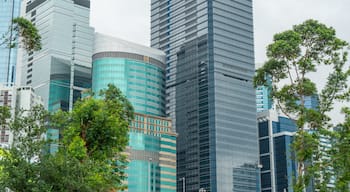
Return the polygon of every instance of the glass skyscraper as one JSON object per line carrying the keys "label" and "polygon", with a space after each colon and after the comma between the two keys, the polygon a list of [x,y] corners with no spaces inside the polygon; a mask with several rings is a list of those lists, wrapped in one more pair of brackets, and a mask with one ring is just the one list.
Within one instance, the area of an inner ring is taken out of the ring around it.
{"label": "glass skyscraper", "polygon": [[[21,71],[17,81],[24,86],[32,86],[37,94],[42,97],[45,108],[52,112],[60,109],[66,111],[71,110],[74,102],[81,97],[81,91],[87,88],[91,88],[91,60],[93,45],[93,40],[94,30],[89,26],[90,4],[90,0],[26,0],[22,2],[24,17],[32,22],[37,28],[41,36],[42,50],[35,52],[24,52],[19,56],[21,61],[17,69]],[[48,137],[53,140],[59,139],[59,131],[55,129],[48,129]],[[48,151],[53,152],[57,150],[57,146],[53,143]]]}
{"label": "glass skyscraper", "polygon": [[254,50],[252,0],[189,0],[185,1],[177,0],[151,0],[151,45],[164,51],[166,55],[167,72],[166,77],[166,114],[172,118],[174,127],[178,133],[177,148],[177,191],[197,192],[200,188],[211,192],[232,191],[256,192],[258,188],[258,145],[256,119],[255,91],[252,84],[254,73]]}
{"label": "glass skyscraper", "polygon": [[129,42],[113,37],[96,33],[93,58],[92,81],[92,88],[93,92],[98,93],[101,89],[105,89],[109,83],[115,84],[126,96],[133,106],[135,111],[135,120],[130,124],[129,141],[126,153],[127,153],[130,161],[126,172],[128,177],[126,183],[128,187],[127,191],[132,192],[148,191],[161,192],[176,192],[176,135],[171,128],[171,120],[165,117],[165,54],[161,51]]}
{"label": "glass skyscraper", "polygon": [[[16,72],[15,71],[16,67],[17,53],[17,48],[10,48],[7,43],[0,46],[0,83],[7,85],[12,85],[15,81]],[[21,0],[0,0],[0,44],[5,40],[1,37],[4,35],[6,37],[13,37],[13,34],[11,30],[12,24],[13,19],[19,16],[20,12],[20,8]]]}
{"label": "glass skyscraper", "polygon": [[44,106],[50,111],[55,111],[59,109],[66,110],[70,110],[73,106],[73,102],[81,96],[81,91],[87,88],[91,88],[91,60],[93,44],[93,28],[89,27],[90,4],[89,0],[28,0],[22,4],[25,6],[24,12],[26,19],[30,20],[38,29],[41,36],[42,48],[39,52],[25,52],[22,57],[21,67],[20,65],[21,74],[20,81],[22,85],[28,85],[33,87],[38,95],[42,97],[44,101]]}

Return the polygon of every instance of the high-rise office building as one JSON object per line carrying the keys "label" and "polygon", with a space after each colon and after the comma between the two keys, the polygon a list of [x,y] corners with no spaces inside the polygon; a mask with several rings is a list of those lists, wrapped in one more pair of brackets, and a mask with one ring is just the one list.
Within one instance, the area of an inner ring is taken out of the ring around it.
{"label": "high-rise office building", "polygon": [[33,87],[38,95],[42,96],[44,102],[44,106],[50,111],[54,111],[58,109],[67,110],[71,109],[75,100],[80,97],[81,90],[91,87],[91,60],[93,44],[93,28],[89,27],[90,0],[28,0],[21,5],[24,6],[23,12],[26,18],[35,24],[42,38],[42,49],[37,52],[30,52],[24,53],[21,57],[21,77],[20,81],[22,85],[29,85]]}
{"label": "high-rise office building", "polygon": [[167,115],[171,117],[178,136],[177,145],[177,190],[191,192],[201,189],[213,192],[224,191],[256,191],[258,187],[257,171],[258,153],[256,118],[255,91],[252,84],[254,73],[253,17],[251,0],[219,0],[215,1],[207,0],[151,0],[151,46],[163,50],[166,54],[167,74],[166,78],[167,94],[166,109]]}
{"label": "high-rise office building", "polygon": [[[295,153],[292,148],[293,143],[297,129],[296,125],[294,120],[281,115],[276,110],[265,110],[257,114],[259,133],[259,142],[261,170],[261,192],[284,192],[286,191],[293,192],[294,179],[297,178],[297,163],[294,158]],[[320,153],[317,161],[322,160],[320,161],[329,160],[329,151],[331,148],[332,143],[328,136],[318,135],[320,140],[318,148]],[[308,186],[306,187],[305,191],[309,192],[318,191],[317,184],[325,181],[324,174],[327,173],[332,173],[332,167],[328,167],[320,172],[319,178],[312,178]],[[318,108],[318,94],[304,97],[305,108],[317,110]],[[327,186],[330,190],[334,189],[335,176],[331,176],[327,182]],[[309,134],[317,134],[317,130],[311,130],[307,128],[305,130],[309,132]],[[312,164],[316,159],[312,159],[306,164]]]}
{"label": "high-rise office building", "polygon": [[[72,109],[74,101],[81,97],[81,91],[87,88],[91,88],[91,60],[93,45],[94,30],[89,26],[90,4],[90,0],[27,0],[22,2],[22,15],[36,26],[41,36],[42,50],[35,52],[22,52],[18,57],[19,64],[17,68],[20,73],[17,81],[24,86],[32,86],[36,93],[42,97],[45,108],[51,112],[59,109],[67,111]],[[48,129],[47,136],[51,139],[56,141],[59,137],[59,131],[55,129]],[[52,152],[57,151],[57,145],[51,144],[49,151]]]}
{"label": "high-rise office building", "polygon": [[281,116],[274,110],[269,110],[258,113],[259,140],[261,171],[260,175],[261,179],[261,192],[293,192],[293,181],[296,177],[297,169],[297,164],[291,147],[297,127],[296,126],[294,120]]}
{"label": "high-rise office building", "polygon": [[3,36],[6,38],[12,39],[15,34],[11,31],[12,27],[12,20],[20,15],[20,10],[21,0],[0,0],[0,45],[0,60],[0,83],[7,85],[10,85],[14,83],[16,74],[15,69],[16,69],[17,51],[17,47],[9,47],[8,44],[9,43],[11,44],[13,42],[10,42],[2,44],[4,41]]}
{"label": "high-rise office building", "polygon": [[113,37],[96,33],[93,58],[92,89],[97,94],[101,89],[105,89],[109,83],[115,84],[122,91],[133,106],[135,111],[135,120],[130,124],[129,141],[126,153],[128,154],[130,162],[126,171],[128,178],[126,182],[129,192],[149,191],[172,192],[176,192],[176,135],[171,128],[171,120],[165,117],[165,54],[161,51],[126,41]]}

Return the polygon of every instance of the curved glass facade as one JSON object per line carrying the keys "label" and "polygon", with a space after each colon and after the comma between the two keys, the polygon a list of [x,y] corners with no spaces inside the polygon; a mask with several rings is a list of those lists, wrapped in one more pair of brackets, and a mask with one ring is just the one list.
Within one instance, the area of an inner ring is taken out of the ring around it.
{"label": "curved glass facade", "polygon": [[135,119],[130,123],[129,130],[129,143],[126,151],[129,161],[128,167],[126,171],[127,179],[124,183],[128,186],[127,192],[141,192],[145,191],[158,192],[176,192],[176,135],[171,128],[171,120],[165,117],[165,74],[164,53],[158,50],[146,47],[105,35],[96,34],[95,39],[95,52],[92,59],[92,91],[97,93],[102,89],[107,88],[109,83],[116,85],[133,105],[135,112]]}
{"label": "curved glass facade", "polygon": [[126,96],[134,107],[135,112],[152,115],[163,116],[165,115],[165,71],[159,66],[142,61],[124,58],[118,58],[106,57],[104,58],[98,58],[93,60],[93,72],[92,79],[93,83],[92,90],[97,93],[100,89],[106,88],[109,83],[115,84]]}

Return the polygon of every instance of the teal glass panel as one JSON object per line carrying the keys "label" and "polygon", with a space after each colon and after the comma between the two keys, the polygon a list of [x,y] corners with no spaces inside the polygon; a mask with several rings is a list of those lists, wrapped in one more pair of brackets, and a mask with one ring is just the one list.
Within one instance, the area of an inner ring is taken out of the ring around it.
{"label": "teal glass panel", "polygon": [[115,84],[126,96],[130,101],[134,108],[135,112],[152,115],[163,116],[165,115],[165,71],[154,65],[147,63],[128,59],[116,58],[100,58],[93,61],[93,69],[92,78],[93,82],[92,89],[95,92],[99,92],[99,90],[106,88],[109,83]]}
{"label": "teal glass panel", "polygon": [[160,151],[160,142],[159,137],[148,135],[141,133],[130,132],[129,135],[129,146],[134,150],[142,150],[158,152]]}
{"label": "teal glass panel", "polygon": [[48,110],[51,112],[58,111],[56,110],[62,109],[63,111],[67,111],[69,107],[69,96],[70,92],[69,87],[69,80],[51,80],[50,82],[49,99]]}
{"label": "teal glass panel", "polygon": [[159,191],[160,187],[159,174],[159,166],[155,163],[148,161],[133,160],[133,161],[129,163],[129,168],[127,169],[128,179],[128,190],[129,192],[148,191]]}

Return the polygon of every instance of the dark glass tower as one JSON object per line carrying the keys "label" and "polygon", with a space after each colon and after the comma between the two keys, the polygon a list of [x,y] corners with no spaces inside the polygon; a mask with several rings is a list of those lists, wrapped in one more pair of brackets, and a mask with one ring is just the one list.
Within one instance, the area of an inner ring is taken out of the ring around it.
{"label": "dark glass tower", "polygon": [[178,134],[177,147],[177,190],[182,192],[184,183],[187,192],[196,191],[202,188],[212,192],[234,191],[255,192],[258,188],[257,170],[258,154],[255,97],[255,91],[252,85],[254,69],[253,20],[251,0],[160,0],[151,0],[151,45],[166,52],[167,73],[166,80],[167,92],[166,90],[167,101],[166,112],[172,119]]}

